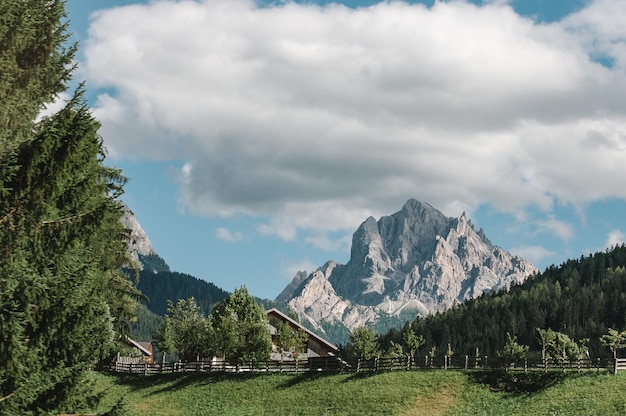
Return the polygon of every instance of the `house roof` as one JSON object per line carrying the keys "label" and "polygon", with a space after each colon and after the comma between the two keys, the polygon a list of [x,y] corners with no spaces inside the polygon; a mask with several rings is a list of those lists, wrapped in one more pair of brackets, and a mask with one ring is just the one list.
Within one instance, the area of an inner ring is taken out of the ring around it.
{"label": "house roof", "polygon": [[139,349],[142,353],[143,354],[147,356],[151,356],[153,355],[145,345],[149,343],[141,343],[134,340],[127,336],[126,335],[125,340],[129,345],[130,345]]}
{"label": "house roof", "polygon": [[275,308],[270,308],[272,309],[267,310],[267,315],[274,314],[281,318],[283,320],[287,321],[293,325],[304,330],[308,335],[316,340],[319,344],[326,346],[330,350],[337,352],[339,351],[339,348],[319,336],[290,317],[279,310]]}

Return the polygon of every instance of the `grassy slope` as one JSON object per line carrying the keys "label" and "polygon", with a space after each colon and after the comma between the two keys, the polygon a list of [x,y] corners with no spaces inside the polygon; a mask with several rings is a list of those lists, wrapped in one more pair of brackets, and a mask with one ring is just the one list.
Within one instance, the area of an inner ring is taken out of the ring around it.
{"label": "grassy slope", "polygon": [[[416,371],[361,375],[246,375],[234,376],[211,374],[188,375],[170,374],[158,376],[111,376],[92,374],[98,388],[103,394],[103,399],[97,411],[104,415],[122,400],[121,414],[126,415],[310,415],[474,415],[626,415],[626,374],[590,373],[583,374],[537,373],[526,376],[522,373],[501,376],[482,373],[446,371]],[[490,386],[502,391],[490,391]]]}

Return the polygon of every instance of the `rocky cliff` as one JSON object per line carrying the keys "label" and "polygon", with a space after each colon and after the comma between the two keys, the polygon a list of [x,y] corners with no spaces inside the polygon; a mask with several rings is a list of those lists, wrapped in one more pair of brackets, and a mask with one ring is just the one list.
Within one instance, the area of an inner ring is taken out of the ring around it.
{"label": "rocky cliff", "polygon": [[129,251],[133,260],[139,264],[141,270],[149,270],[153,272],[166,271],[170,271],[169,267],[165,262],[155,251],[150,240],[133,213],[125,204],[123,214],[121,221],[130,231],[131,241],[129,245]]}
{"label": "rocky cliff", "polygon": [[492,244],[481,230],[476,231],[464,214],[457,218],[447,217],[428,204],[410,199],[398,213],[375,220],[372,216],[365,220],[353,235],[350,261],[344,265],[328,262],[305,278],[303,273],[298,274],[276,299],[288,304],[294,311],[321,329],[323,324],[341,324],[351,330],[359,326],[376,323],[383,314],[394,315],[411,310],[423,315],[446,309],[456,304],[493,290],[506,289],[513,283],[520,283],[537,270],[531,263]]}

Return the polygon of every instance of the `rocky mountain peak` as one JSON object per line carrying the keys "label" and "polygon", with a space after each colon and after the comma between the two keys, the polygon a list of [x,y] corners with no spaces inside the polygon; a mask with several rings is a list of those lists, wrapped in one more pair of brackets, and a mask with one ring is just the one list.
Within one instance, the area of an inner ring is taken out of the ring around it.
{"label": "rocky mountain peak", "polygon": [[146,269],[154,272],[163,271],[169,271],[169,267],[161,257],[155,251],[150,240],[133,213],[125,203],[123,209],[123,215],[121,219],[122,223],[130,230],[130,234],[131,240],[128,249],[132,258],[139,266],[141,270]]}
{"label": "rocky mountain peak", "polygon": [[[371,317],[371,310],[393,314],[411,309],[420,314],[434,313],[489,291],[507,288],[514,282],[519,283],[536,271],[532,264],[493,245],[481,230],[477,233],[464,212],[459,218],[449,218],[430,205],[410,198],[399,211],[389,216],[383,216],[377,221],[372,217],[366,219],[353,235],[350,260],[344,265],[333,263],[331,268],[328,263],[305,279],[298,275],[280,297],[283,302],[287,301],[295,312],[334,323],[340,322],[352,330],[354,322],[363,323],[363,319],[350,319],[350,324],[345,318],[350,314],[344,309],[341,314],[330,312],[327,302],[318,302],[332,291],[333,305],[344,301]],[[313,280],[323,293],[311,289]],[[368,318],[365,323],[373,323],[378,318]]]}

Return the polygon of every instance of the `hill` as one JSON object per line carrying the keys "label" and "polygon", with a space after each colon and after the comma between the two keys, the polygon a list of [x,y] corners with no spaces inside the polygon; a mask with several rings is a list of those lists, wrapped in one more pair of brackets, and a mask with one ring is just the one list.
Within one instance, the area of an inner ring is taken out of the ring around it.
{"label": "hill", "polygon": [[148,309],[158,315],[164,315],[167,310],[167,301],[172,300],[175,304],[178,299],[186,299],[190,297],[194,297],[202,312],[206,315],[211,311],[213,305],[228,297],[229,293],[211,283],[184,273],[165,271],[155,272],[148,270],[142,270],[139,277],[138,288],[149,300],[147,304]]}
{"label": "hill", "polygon": [[[103,413],[130,415],[158,414],[163,416],[193,414],[246,415],[299,415],[304,416],[341,415],[505,415],[620,415],[626,413],[626,402],[622,396],[626,386],[626,372],[615,376],[606,372],[575,373],[549,372],[499,374],[501,373],[441,371],[404,371],[366,375],[345,374],[327,375],[289,375],[167,374],[151,376],[111,376],[93,373],[92,380],[103,399],[97,411]],[[494,392],[492,386],[497,382],[508,391]]]}
{"label": "hill", "polygon": [[515,336],[520,344],[530,346],[530,351],[539,351],[536,328],[551,329],[564,333],[580,343],[586,338],[591,357],[604,357],[611,353],[599,344],[599,337],[608,332],[608,327],[623,331],[626,325],[626,246],[622,245],[609,250],[566,262],[559,266],[552,266],[521,284],[512,286],[510,290],[490,293],[458,305],[444,312],[415,320],[401,331],[391,330],[381,338],[384,347],[392,341],[401,343],[403,331],[410,329],[424,336],[425,344],[418,353],[424,355],[434,346],[439,351],[445,351],[449,343],[456,355],[474,355],[477,347],[482,355],[493,356],[506,342],[507,332]]}

